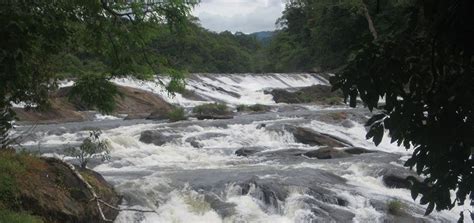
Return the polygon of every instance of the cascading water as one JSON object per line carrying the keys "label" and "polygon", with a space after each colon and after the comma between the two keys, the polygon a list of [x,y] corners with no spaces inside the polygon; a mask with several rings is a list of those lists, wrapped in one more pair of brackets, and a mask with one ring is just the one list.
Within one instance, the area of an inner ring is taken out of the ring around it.
{"label": "cascading water", "polygon": [[[427,217],[423,216],[424,208],[413,201],[407,189],[387,188],[381,178],[388,172],[411,173],[402,167],[402,162],[410,152],[391,144],[387,136],[378,148],[365,139],[365,128],[355,119],[346,125],[321,121],[321,117],[343,111],[364,119],[368,114],[364,110],[343,108],[305,109],[301,107],[297,110],[238,116],[230,120],[194,120],[175,123],[155,123],[148,121],[128,122],[111,118],[102,118],[101,122],[62,124],[37,127],[30,141],[22,143],[32,149],[38,144],[48,149],[45,155],[62,157],[62,149],[67,144],[78,144],[87,133],[85,129],[92,126],[104,129],[104,136],[110,142],[112,159],[106,163],[94,162],[93,168],[104,176],[124,197],[123,206],[153,210],[157,213],[120,212],[116,222],[329,222],[452,222],[457,219],[460,207],[451,212],[446,211],[434,213]],[[199,96],[203,101],[188,99],[179,94],[174,97],[167,95],[160,86],[152,82],[143,82],[130,79],[116,79],[114,83],[148,90],[161,95],[169,102],[189,107],[209,101],[221,101],[232,105],[261,103],[278,107],[269,95],[263,93],[266,89],[303,87],[318,84],[328,84],[326,80],[316,75],[308,74],[227,75],[192,75],[187,82],[187,88]],[[356,147],[363,147],[373,152],[337,159],[318,159],[305,156],[305,152],[321,148],[298,142],[290,131],[286,129],[287,125],[302,127],[329,134],[349,142]],[[168,142],[159,146],[140,142],[140,134],[146,130],[152,130],[168,137]],[[402,204],[405,213],[398,216],[390,214],[389,204],[393,200]],[[235,152],[243,149],[252,153],[246,156],[238,156]]]}

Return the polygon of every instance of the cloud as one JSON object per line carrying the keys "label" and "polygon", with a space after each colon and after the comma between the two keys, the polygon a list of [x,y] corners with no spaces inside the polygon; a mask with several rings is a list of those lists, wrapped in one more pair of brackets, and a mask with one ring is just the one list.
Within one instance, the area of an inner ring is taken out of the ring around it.
{"label": "cloud", "polygon": [[283,0],[203,0],[199,6],[192,13],[199,18],[202,26],[210,30],[218,32],[228,30],[233,32],[240,31],[246,33],[260,31],[275,30],[275,21],[279,18],[284,7]]}

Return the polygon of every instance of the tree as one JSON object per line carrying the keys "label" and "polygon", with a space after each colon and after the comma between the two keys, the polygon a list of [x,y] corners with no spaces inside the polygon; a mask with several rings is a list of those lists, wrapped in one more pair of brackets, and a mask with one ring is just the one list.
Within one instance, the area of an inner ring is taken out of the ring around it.
{"label": "tree", "polygon": [[89,137],[85,138],[82,143],[78,148],[72,147],[66,149],[65,154],[79,159],[81,169],[85,169],[89,161],[93,158],[100,157],[104,161],[110,159],[108,142],[100,138],[102,132],[99,130],[93,130],[89,132]]}
{"label": "tree", "polygon": [[[451,1],[447,0],[427,0],[404,6],[398,15],[402,15],[406,21],[399,28],[386,30],[385,34],[362,48],[343,70],[332,79],[334,89],[342,89],[351,106],[356,106],[358,96],[369,109],[379,111],[366,124],[371,127],[366,136],[379,145],[386,129],[393,141],[414,151],[411,157],[404,164],[425,177],[422,183],[413,179],[412,195],[414,199],[421,195],[421,204],[428,204],[426,214],[431,213],[434,209],[438,211],[453,208],[456,203],[463,205],[468,196],[474,194],[474,86],[474,21],[471,17],[474,12],[474,2],[470,0]],[[385,104],[379,107],[379,99],[385,97]],[[453,201],[450,192],[455,192],[456,196]]]}
{"label": "tree", "polygon": [[[146,46],[161,27],[165,24],[175,31],[181,27],[190,11],[197,1],[178,0],[156,1],[119,1],[97,0],[39,0],[35,1],[5,1],[0,8],[0,34],[2,38],[0,44],[0,111],[7,111],[9,115],[3,115],[0,124],[0,129],[9,129],[8,120],[3,117],[13,117],[10,108],[13,104],[22,102],[29,106],[44,106],[48,104],[48,93],[56,87],[56,80],[64,71],[75,72],[80,76],[87,78],[92,74],[98,79],[106,81],[113,77],[131,75],[143,79],[149,78],[161,71],[169,68],[163,66],[157,58],[152,56]],[[177,83],[184,75],[171,75],[172,83]],[[167,89],[173,90],[171,86]]]}

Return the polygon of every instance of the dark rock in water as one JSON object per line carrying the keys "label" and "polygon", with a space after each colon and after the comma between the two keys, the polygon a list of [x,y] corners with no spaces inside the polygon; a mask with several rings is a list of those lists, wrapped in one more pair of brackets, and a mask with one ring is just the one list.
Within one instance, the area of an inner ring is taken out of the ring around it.
{"label": "dark rock in water", "polygon": [[342,104],[343,100],[342,99],[342,94],[339,92],[334,92],[331,90],[331,86],[327,85],[315,85],[299,89],[292,92],[287,90],[281,89],[276,89],[269,92],[264,92],[271,94],[275,102],[280,103],[287,103],[291,104],[300,103],[314,103],[326,105],[333,105]]}
{"label": "dark rock in water", "polygon": [[262,124],[257,125],[256,129],[257,127],[257,129],[261,129],[266,127],[266,124],[264,123],[260,123]]}
{"label": "dark rock in water", "polygon": [[198,120],[215,119],[233,119],[234,116],[230,114],[228,115],[219,115],[207,114],[209,115],[204,114],[202,115],[196,115],[196,117]]}
{"label": "dark rock in water", "polygon": [[245,147],[247,148],[242,148],[235,151],[235,154],[238,156],[243,156],[245,157],[250,156],[263,151],[265,149],[262,147]]}
{"label": "dark rock in water", "polygon": [[363,154],[368,153],[373,153],[377,151],[375,151],[369,150],[364,148],[358,147],[354,147],[350,148],[344,149],[344,152],[355,155]]}
{"label": "dark rock in water", "polygon": [[290,127],[285,129],[290,130],[291,130],[296,140],[300,142],[305,144],[322,146],[339,147],[343,147],[352,146],[352,144],[348,142],[347,141],[331,135],[323,133],[320,133],[308,128],[300,127]]}
{"label": "dark rock in water", "polygon": [[202,148],[203,146],[203,144],[198,141],[209,139],[212,138],[227,136],[226,134],[220,133],[205,133],[200,135],[187,138],[185,141],[186,142],[190,143],[193,147],[198,148]]}
{"label": "dark rock in water", "polygon": [[411,182],[405,177],[395,175],[389,174],[391,175],[384,175],[382,179],[384,183],[387,187],[396,188],[401,188],[410,189],[412,185],[412,182]]}
{"label": "dark rock in water", "polygon": [[304,157],[305,156],[312,158],[324,159],[343,158],[348,157],[351,155],[343,150],[339,150],[334,148],[328,147],[325,148],[321,148],[321,149],[311,151],[304,153]]}
{"label": "dark rock in water", "polygon": [[145,119],[150,116],[150,113],[133,113],[135,114],[130,114],[125,117],[124,120],[130,120],[141,119]]}
{"label": "dark rock in water", "polygon": [[[270,181],[261,180],[255,177],[248,181],[240,184],[242,191],[241,190],[242,195],[251,195],[257,199],[262,201],[267,205],[277,210],[279,209],[279,201],[284,201],[288,195],[289,191],[284,187],[283,187],[277,183]],[[255,190],[251,190],[252,187],[255,187]]]}
{"label": "dark rock in water", "polygon": [[291,158],[295,156],[300,156],[304,154],[307,150],[297,149],[280,149],[282,150],[278,150],[266,152],[262,153],[261,155],[274,158],[283,159],[287,158]]}
{"label": "dark rock in water", "polygon": [[[62,161],[50,158],[31,160],[30,165],[36,165],[34,169],[29,170],[28,177],[22,185],[18,188],[19,196],[19,201],[23,210],[33,215],[41,217],[44,222],[76,222],[80,223],[99,222],[103,222],[95,202],[90,202],[92,195],[87,187]],[[112,186],[107,183],[101,175],[91,170],[80,170],[79,172],[88,183],[92,186],[99,197],[106,202],[114,206],[118,206],[121,202],[121,197],[117,195]],[[118,214],[118,211],[103,206],[103,212],[106,218],[114,220]]]}
{"label": "dark rock in water", "polygon": [[341,122],[341,125],[346,128],[350,128],[354,127],[354,125],[352,121],[348,120],[345,120]]}
{"label": "dark rock in water", "polygon": [[158,145],[156,146],[160,146],[170,142],[179,137],[178,135],[166,135],[159,131],[148,130],[143,132],[142,132],[139,140],[144,143]]}
{"label": "dark rock in water", "polygon": [[224,93],[236,98],[240,98],[241,96],[241,95],[235,92],[230,91],[223,89],[225,88],[220,87],[216,87],[213,89],[219,91],[224,92]]}
{"label": "dark rock in water", "polygon": [[231,216],[235,214],[235,210],[236,204],[232,203],[228,203],[221,200],[217,195],[213,194],[206,194],[204,198],[205,198],[205,200],[211,207],[214,210],[223,218],[225,218]]}
{"label": "dark rock in water", "polygon": [[391,165],[388,165],[387,167],[383,169],[378,172],[379,176],[382,176],[382,179],[384,183],[387,187],[397,188],[401,188],[410,189],[413,183],[412,181],[422,181],[423,179],[414,172],[410,170],[404,168]]}

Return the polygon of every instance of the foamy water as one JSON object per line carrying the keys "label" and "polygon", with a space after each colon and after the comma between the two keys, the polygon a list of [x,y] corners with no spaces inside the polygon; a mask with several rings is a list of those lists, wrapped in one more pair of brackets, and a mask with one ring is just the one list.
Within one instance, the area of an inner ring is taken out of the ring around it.
{"label": "foamy water", "polygon": [[[310,114],[321,112],[320,108],[307,105],[306,110],[299,113],[279,113],[273,116],[258,115],[225,121],[185,121],[177,123],[158,123],[137,124],[105,129],[102,136],[110,142],[111,160],[94,166],[94,170],[102,174],[124,197],[123,206],[153,210],[157,213],[121,212],[115,222],[121,223],[136,222],[200,222],[204,223],[251,222],[273,223],[340,222],[344,219],[349,222],[387,222],[387,211],[379,208],[394,200],[402,202],[410,215],[431,222],[455,222],[461,210],[473,207],[457,207],[452,211],[434,212],[431,216],[424,218],[424,207],[412,200],[409,190],[388,188],[384,184],[380,172],[387,169],[403,170],[402,163],[411,152],[390,143],[387,135],[378,148],[365,138],[366,130],[362,124],[353,120],[352,127],[344,127],[339,124],[330,124],[319,120]],[[186,88],[211,101],[222,101],[233,105],[258,103],[276,105],[263,91],[272,88],[291,88],[327,83],[324,79],[308,74],[277,74],[252,76],[245,75],[196,75],[189,79]],[[343,159],[319,160],[283,153],[289,149],[293,151],[311,151],[320,147],[299,143],[290,132],[272,130],[271,125],[287,124],[309,128],[345,139],[354,145],[378,152],[371,155]],[[78,128],[68,131],[67,127],[59,125],[42,128],[34,133],[34,140],[22,142],[25,146],[48,145],[58,149],[46,155],[63,157],[60,150],[66,145],[80,143],[88,134],[86,129]],[[115,79],[114,83],[150,91],[160,95],[170,102],[184,106],[193,106],[204,102],[187,99],[178,94],[174,97],[169,96],[159,84],[128,79]],[[140,142],[140,134],[146,130],[154,130],[174,138],[162,146]],[[261,155],[241,157],[234,154],[240,148],[259,148]],[[97,116],[104,122],[122,122],[110,116]],[[324,201],[335,197],[344,201],[344,206]],[[65,128],[64,133],[52,134],[57,128]],[[340,111],[359,112],[341,108]],[[280,189],[285,196],[278,197]],[[69,156],[64,159],[73,161]]]}

